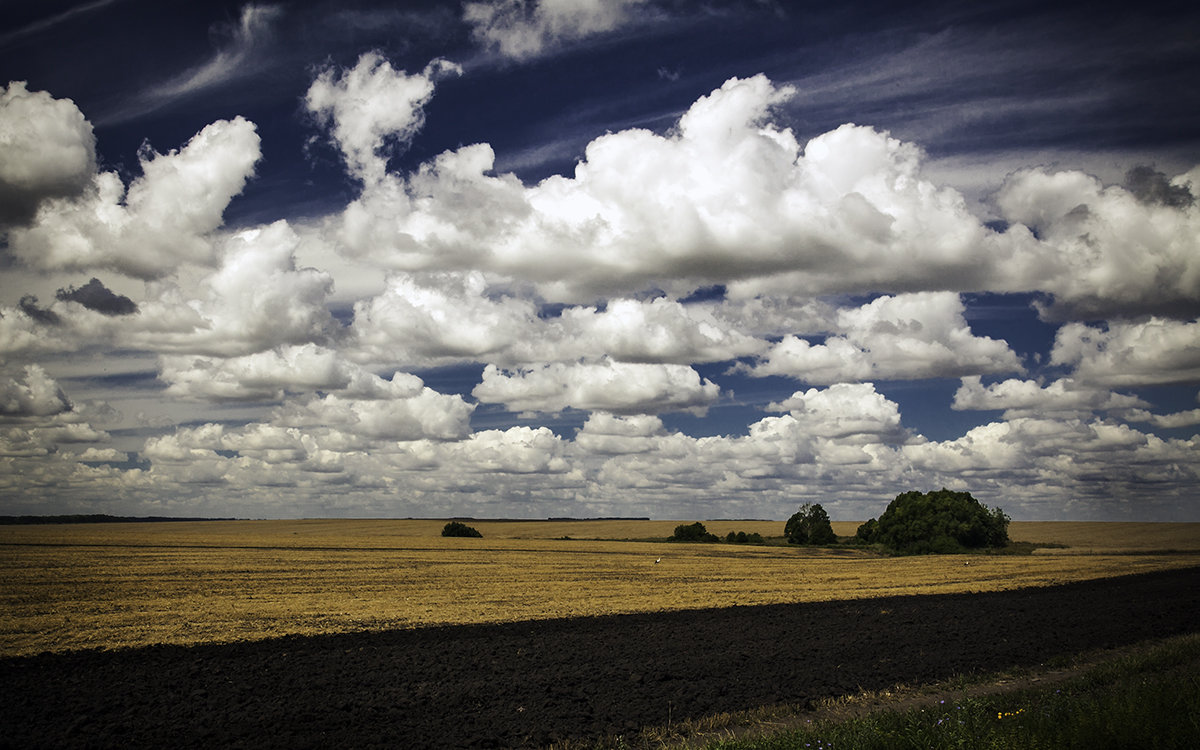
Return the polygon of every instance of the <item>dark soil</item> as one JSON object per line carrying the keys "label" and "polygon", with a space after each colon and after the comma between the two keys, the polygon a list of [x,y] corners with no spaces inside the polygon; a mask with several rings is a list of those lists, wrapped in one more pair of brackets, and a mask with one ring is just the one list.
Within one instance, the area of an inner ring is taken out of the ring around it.
{"label": "dark soil", "polygon": [[636,731],[641,727],[779,703],[800,703],[854,692],[943,679],[961,673],[1036,665],[1052,657],[1200,630],[1200,567],[1020,591],[766,606],[279,639],[264,642],[51,654],[0,660],[0,747],[37,747],[516,747]]}

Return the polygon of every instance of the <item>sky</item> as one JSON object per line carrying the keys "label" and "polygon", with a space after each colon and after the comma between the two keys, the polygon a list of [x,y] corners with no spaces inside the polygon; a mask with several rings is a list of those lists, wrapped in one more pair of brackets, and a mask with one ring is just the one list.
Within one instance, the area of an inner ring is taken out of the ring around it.
{"label": "sky", "polygon": [[88,513],[205,517],[648,517],[666,519],[786,519],[803,502],[819,502],[835,520],[867,520],[907,490],[959,489],[1019,520],[1200,521],[1200,9],[1188,3],[856,2],[833,4],[738,0],[503,0],[456,2],[166,2],[158,0],[4,3],[0,31],[0,515]]}

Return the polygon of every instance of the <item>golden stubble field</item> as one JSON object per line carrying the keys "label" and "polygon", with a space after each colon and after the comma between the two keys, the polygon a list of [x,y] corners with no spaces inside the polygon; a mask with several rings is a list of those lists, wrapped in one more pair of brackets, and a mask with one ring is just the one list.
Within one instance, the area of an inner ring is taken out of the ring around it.
{"label": "golden stubble field", "polygon": [[[442,521],[300,520],[61,525],[0,526],[0,656],[86,648],[123,648],[158,643],[188,644],[420,626],[871,597],[898,594],[969,592],[1042,585],[1200,564],[1200,524],[1012,523],[1009,534],[1016,541],[1069,545],[1028,556],[983,555],[882,558],[853,551],[622,540],[668,537],[678,521],[515,522],[472,521],[484,539],[442,539]],[[736,529],[778,537],[782,522],[712,522],[705,525],[719,536]],[[834,523],[837,534],[854,534],[856,523]]]}

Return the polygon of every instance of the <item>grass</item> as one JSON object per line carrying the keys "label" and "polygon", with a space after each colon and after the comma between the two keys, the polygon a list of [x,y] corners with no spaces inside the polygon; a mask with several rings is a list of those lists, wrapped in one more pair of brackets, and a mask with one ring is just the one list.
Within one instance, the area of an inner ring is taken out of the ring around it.
{"label": "grass", "polygon": [[[363,631],[422,626],[903,595],[997,590],[1044,585],[1200,564],[1200,552],[1188,547],[1200,525],[1145,524],[1125,531],[1138,541],[1137,555],[1126,555],[1107,524],[1095,524],[1092,538],[1085,535],[1087,524],[1039,526],[1047,544],[1069,532],[1078,543],[1111,550],[1103,554],[1049,555],[986,555],[885,558],[860,551],[778,546],[611,541],[600,537],[669,536],[677,521],[520,522],[472,521],[484,539],[442,538],[443,521],[308,520],[7,526],[0,527],[0,656],[89,648],[123,648],[158,643],[186,644],[260,639],[283,635]],[[706,521],[713,534],[739,530],[778,535],[780,522]],[[1184,552],[1156,553],[1150,543]],[[1013,524],[1013,538],[1021,539],[1021,524]]]}
{"label": "grass", "polygon": [[[865,750],[986,748],[996,750],[1026,750],[1032,748],[1095,750],[1126,748],[1200,748],[1200,634],[1195,633],[1109,654],[1089,657],[1087,666],[1070,668],[1072,676],[1055,680],[1042,687],[1030,687],[1042,678],[1028,673],[967,677],[939,685],[826,701],[814,710],[778,707],[734,715],[722,715],[671,727],[649,728],[636,737],[612,737],[597,743],[564,745],[561,750],[589,748],[703,748],[707,750],[824,750],[830,748]],[[726,738],[704,740],[718,734]]]}
{"label": "grass", "polygon": [[708,750],[790,750],[796,748],[851,748],[889,750],[896,748],[992,748],[996,749],[1055,748],[1098,750],[1106,748],[1200,748],[1200,636],[1194,635],[1171,641],[1148,652],[1114,660],[1053,688],[1026,689],[1010,693],[944,701],[929,707],[881,711],[845,721],[822,721],[764,739],[719,741],[707,745]]}

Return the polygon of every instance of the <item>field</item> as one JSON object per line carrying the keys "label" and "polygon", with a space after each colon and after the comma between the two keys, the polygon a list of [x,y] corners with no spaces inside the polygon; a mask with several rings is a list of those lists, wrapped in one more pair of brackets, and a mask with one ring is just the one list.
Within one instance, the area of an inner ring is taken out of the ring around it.
{"label": "field", "polygon": [[[440,624],[489,623],[607,614],[865,598],[908,594],[995,591],[1200,565],[1200,524],[1012,523],[1009,534],[1015,540],[1051,546],[1032,554],[884,558],[849,550],[636,541],[669,536],[677,521],[472,522],[484,539],[442,539],[441,521],[314,520],[103,524],[0,527],[0,657],[51,651],[256,640],[288,634],[348,633]],[[705,525],[720,536],[733,529],[779,536],[782,523],[713,521]],[[836,533],[850,536],[858,524],[834,523]]]}
{"label": "field", "polygon": [[[239,643],[73,651],[0,659],[0,705],[13,717],[0,747],[210,748],[455,747],[664,748],[661,739],[695,736],[681,726],[720,732],[724,717],[792,716],[804,725],[814,706],[856,695],[894,695],[895,685],[925,686],[1008,670],[1043,669],[1064,657],[1118,649],[1195,632],[1200,618],[1200,566],[1044,587],[978,593],[890,597],[758,606],[287,637]],[[1196,747],[1195,742],[1153,742],[1172,735],[1146,732],[1192,713],[1195,700],[1166,705],[1149,725],[1144,711],[1113,713],[1113,708],[1184,695],[1176,675],[1155,669],[1158,689],[1141,690],[1144,674],[1119,668],[1116,701],[1090,708],[1087,696],[995,707],[998,712],[1054,708],[1057,716],[1085,717],[1105,735],[1102,719],[1112,714],[1136,723],[1136,742],[1089,743],[1078,722],[1070,725],[1074,743],[1016,741],[1007,747]],[[970,725],[942,747],[979,747]],[[976,727],[994,722],[976,706]],[[886,747],[929,745],[898,741]]]}

